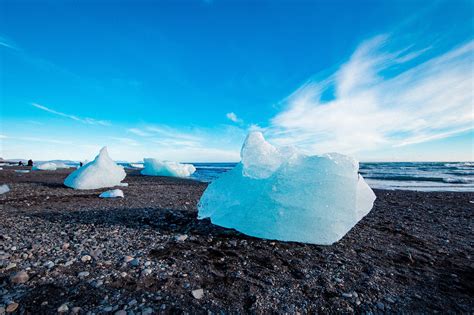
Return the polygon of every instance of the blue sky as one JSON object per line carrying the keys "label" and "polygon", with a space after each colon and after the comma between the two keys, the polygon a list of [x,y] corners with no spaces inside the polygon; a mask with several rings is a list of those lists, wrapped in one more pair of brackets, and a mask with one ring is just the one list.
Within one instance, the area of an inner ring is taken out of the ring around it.
{"label": "blue sky", "polygon": [[472,1],[182,1],[2,1],[0,5],[0,102],[1,107],[0,154],[3,158],[66,159],[90,159],[106,144],[113,159],[137,161],[147,157],[185,161],[238,161],[241,143],[249,130],[261,130],[275,144],[297,146],[309,154],[336,151],[353,155],[362,161],[387,160],[473,160],[474,10]]}

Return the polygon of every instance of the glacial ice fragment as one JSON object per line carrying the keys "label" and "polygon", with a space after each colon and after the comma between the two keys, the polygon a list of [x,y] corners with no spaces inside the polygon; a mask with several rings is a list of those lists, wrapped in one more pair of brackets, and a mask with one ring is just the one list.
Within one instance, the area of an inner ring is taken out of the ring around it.
{"label": "glacial ice fragment", "polygon": [[335,153],[326,154],[319,156],[307,156],[292,150],[276,148],[266,141],[260,132],[249,133],[241,151],[242,162],[209,185],[200,200],[198,217],[201,219],[209,217],[214,224],[229,228],[233,228],[243,233],[261,238],[329,245],[339,240],[361,219],[371,210],[376,196],[358,173],[359,163],[351,157]]}
{"label": "glacial ice fragment", "polygon": [[91,162],[78,169],[73,172],[65,179],[64,184],[69,187],[76,189],[95,189],[119,186],[121,181],[127,176],[122,166],[117,165],[108,155],[107,147],[103,147],[100,151],[99,155]]}
{"label": "glacial ice fragment", "polygon": [[115,198],[119,197],[124,198],[124,194],[122,190],[118,189],[113,189],[115,190],[109,190],[104,192],[99,195],[100,198]]}
{"label": "glacial ice fragment", "polygon": [[142,175],[157,176],[183,177],[187,177],[191,175],[196,171],[195,167],[191,164],[185,164],[177,162],[169,161],[162,161],[152,158],[144,158],[144,168],[141,172]]}
{"label": "glacial ice fragment", "polygon": [[0,194],[3,194],[9,192],[10,190],[9,186],[5,184],[1,184],[3,185],[0,185]]}
{"label": "glacial ice fragment", "polygon": [[36,170],[48,170],[53,171],[57,169],[58,168],[56,164],[52,162],[45,162],[36,165],[31,169]]}

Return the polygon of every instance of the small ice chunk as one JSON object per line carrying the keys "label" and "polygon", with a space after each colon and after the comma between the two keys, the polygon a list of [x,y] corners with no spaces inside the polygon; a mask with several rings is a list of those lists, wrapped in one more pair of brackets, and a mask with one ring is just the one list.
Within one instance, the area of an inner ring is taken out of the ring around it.
{"label": "small ice chunk", "polygon": [[15,170],[16,173],[28,173],[31,171],[27,170]]}
{"label": "small ice chunk", "polygon": [[0,185],[0,194],[4,194],[10,191],[10,189],[8,185],[4,184],[2,185]]}
{"label": "small ice chunk", "polygon": [[104,198],[115,198],[119,197],[123,198],[124,196],[124,194],[122,190],[118,189],[113,189],[115,190],[111,190],[101,193],[99,196],[99,197]]}
{"label": "small ice chunk", "polygon": [[123,187],[127,187],[130,185],[127,183],[121,183],[117,186]]}
{"label": "small ice chunk", "polygon": [[359,166],[357,161],[350,157],[341,154],[333,153],[316,156],[308,156],[295,151],[274,147],[264,139],[262,133],[251,133],[247,138],[241,151],[242,162],[210,184],[202,196],[198,206],[199,211],[198,215],[199,219],[210,218],[212,223],[229,228],[233,228],[243,233],[261,238],[329,245],[339,240],[361,219],[372,209],[375,198],[375,194],[358,173]]}
{"label": "small ice chunk", "polygon": [[117,165],[108,155],[107,151],[107,147],[103,147],[100,151],[99,155],[91,162],[78,169],[73,172],[65,179],[64,184],[69,187],[76,189],[97,189],[118,186],[122,180],[127,176],[122,166]]}
{"label": "small ice chunk", "polygon": [[204,290],[202,289],[195,289],[197,290],[192,290],[192,296],[196,299],[202,299],[204,296]]}
{"label": "small ice chunk", "polygon": [[44,170],[55,171],[57,169],[57,165],[55,163],[51,162],[45,162],[36,165],[31,169],[36,170]]}
{"label": "small ice chunk", "polygon": [[66,163],[58,161],[54,161],[56,162],[53,162],[56,166],[57,169],[66,168],[71,168],[71,166],[66,164]]}
{"label": "small ice chunk", "polygon": [[191,175],[196,171],[195,167],[191,164],[185,164],[177,162],[169,161],[162,161],[152,158],[144,158],[144,168],[141,172],[142,175],[157,176],[183,177],[187,177]]}

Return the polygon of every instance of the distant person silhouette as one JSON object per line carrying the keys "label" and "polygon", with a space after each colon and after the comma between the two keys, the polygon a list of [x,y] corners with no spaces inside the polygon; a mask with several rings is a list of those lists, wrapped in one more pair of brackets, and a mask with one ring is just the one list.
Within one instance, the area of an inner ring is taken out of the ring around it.
{"label": "distant person silhouette", "polygon": [[27,165],[27,166],[31,166],[32,168],[33,164],[33,161],[30,159],[29,158]]}
{"label": "distant person silhouette", "polygon": [[23,166],[24,165],[22,161],[19,161],[18,164],[19,166]]}
{"label": "distant person silhouette", "polygon": [[83,165],[83,163],[81,161],[79,164],[79,167],[82,167]]}

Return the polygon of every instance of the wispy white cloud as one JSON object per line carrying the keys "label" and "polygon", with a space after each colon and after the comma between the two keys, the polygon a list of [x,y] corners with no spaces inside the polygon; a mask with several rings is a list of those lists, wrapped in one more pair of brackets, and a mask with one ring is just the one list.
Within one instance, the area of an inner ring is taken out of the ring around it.
{"label": "wispy white cloud", "polygon": [[431,135],[421,135],[417,137],[413,137],[407,140],[394,145],[394,147],[400,147],[408,145],[416,144],[434,140],[443,139],[451,136],[454,135],[474,129],[474,126],[469,126],[471,127],[467,127],[453,130],[442,133],[435,134]]}
{"label": "wispy white cloud", "polygon": [[193,134],[191,131],[188,132],[178,129],[167,126],[148,126],[147,128],[146,126],[146,131],[150,132],[163,138],[173,139],[178,140],[187,140],[196,142],[200,142],[203,138],[198,135],[195,134],[199,133],[195,131]]}
{"label": "wispy white cloud", "polygon": [[97,119],[79,117],[75,115],[72,115],[64,113],[54,110],[42,105],[36,103],[32,103],[31,105],[37,108],[50,113],[63,117],[67,118],[86,124],[93,125],[110,126],[111,124],[110,122],[102,120],[95,120]]}
{"label": "wispy white cloud", "polygon": [[152,136],[152,134],[141,129],[137,128],[131,128],[127,129],[127,132],[137,135],[137,136],[146,137]]}
{"label": "wispy white cloud", "polygon": [[0,138],[6,139],[9,141],[20,141],[38,143],[48,143],[53,144],[70,145],[74,142],[71,141],[61,140],[51,138],[31,137],[26,137],[22,136],[18,137],[16,136],[12,136],[0,135]]}
{"label": "wispy white cloud", "polygon": [[241,123],[244,121],[238,117],[234,112],[230,112],[226,114],[226,117],[230,120],[235,123]]}
{"label": "wispy white cloud", "polygon": [[201,143],[196,141],[183,140],[175,139],[153,139],[152,142],[161,146],[180,148],[184,149],[193,147],[202,147]]}
{"label": "wispy white cloud", "polygon": [[188,127],[174,127],[166,125],[144,125],[146,126],[135,127],[127,129],[127,132],[138,136],[137,141],[141,146],[132,152],[135,154],[141,154],[141,157],[155,157],[161,159],[165,159],[181,161],[207,162],[218,161],[238,161],[240,146],[246,134],[246,130],[234,125],[222,125],[210,128],[194,126]]}
{"label": "wispy white cloud", "polygon": [[202,130],[195,130],[188,132],[179,129],[164,125],[158,126],[148,126],[140,128],[131,128],[127,129],[127,132],[143,138],[142,141],[149,141],[162,147],[186,149],[187,148],[194,148],[201,147],[205,137],[198,134],[202,134]]}
{"label": "wispy white cloud", "polygon": [[140,143],[133,139],[124,137],[110,137],[110,139],[117,141],[122,144],[123,144],[127,146],[139,146],[140,144]]}
{"label": "wispy white cloud", "polygon": [[5,38],[0,36],[0,47],[2,47],[15,50],[18,51],[19,49],[15,44]]}
{"label": "wispy white cloud", "polygon": [[[267,132],[278,144],[295,144],[312,153],[335,151],[350,153],[387,147],[402,146],[448,137],[474,128],[474,101],[473,83],[474,41],[471,41],[429,59],[422,55],[429,49],[414,51],[401,49],[395,50],[391,49],[392,39],[383,34],[361,44],[348,61],[332,74],[319,80],[310,80],[282,102],[285,109],[273,118]],[[417,58],[416,62],[408,63]]]}

